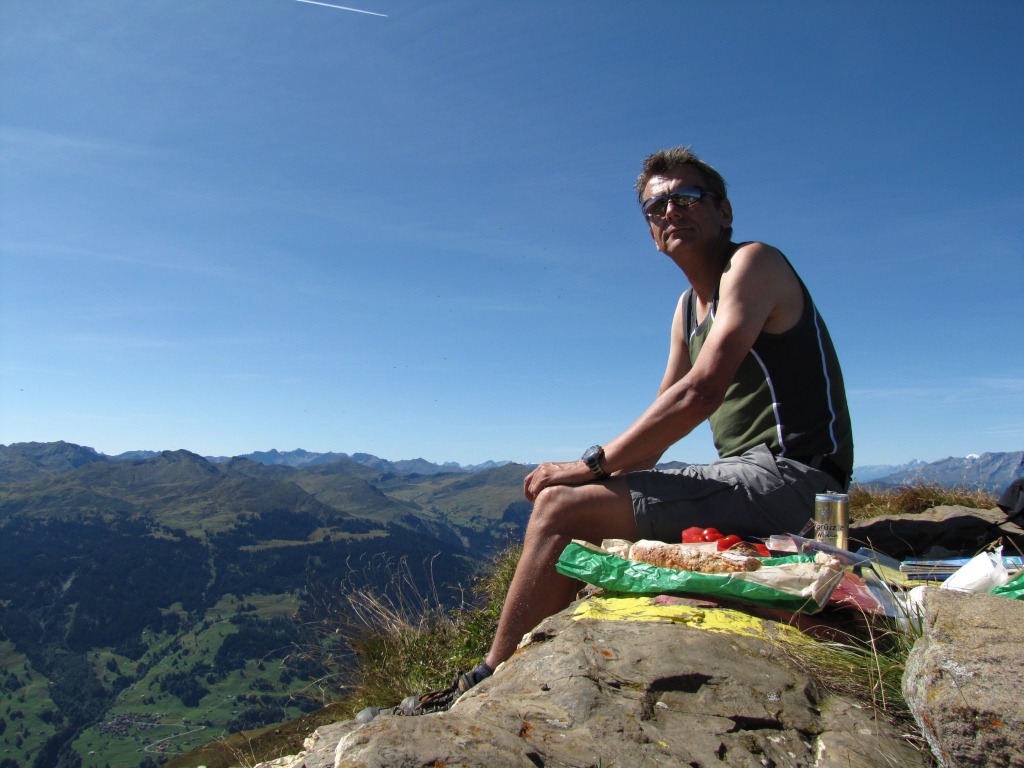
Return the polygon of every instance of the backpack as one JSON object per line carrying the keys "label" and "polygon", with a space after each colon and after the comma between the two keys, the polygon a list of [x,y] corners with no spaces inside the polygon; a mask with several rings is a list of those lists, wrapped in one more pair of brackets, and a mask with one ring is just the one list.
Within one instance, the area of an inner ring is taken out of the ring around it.
{"label": "backpack", "polygon": [[[1011,522],[1024,515],[1024,478],[1018,478],[1009,485],[997,501],[997,506],[1007,515],[1007,519],[1002,523]],[[1024,523],[1024,519],[1018,522]]]}

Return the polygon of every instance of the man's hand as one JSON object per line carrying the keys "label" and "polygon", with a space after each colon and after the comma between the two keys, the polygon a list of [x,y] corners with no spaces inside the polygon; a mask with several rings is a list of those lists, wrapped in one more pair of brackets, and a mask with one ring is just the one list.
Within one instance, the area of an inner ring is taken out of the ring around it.
{"label": "man's hand", "polygon": [[572,462],[550,463],[541,464],[524,479],[524,495],[529,502],[533,503],[544,488],[556,485],[579,486],[595,481],[595,476],[582,460]]}

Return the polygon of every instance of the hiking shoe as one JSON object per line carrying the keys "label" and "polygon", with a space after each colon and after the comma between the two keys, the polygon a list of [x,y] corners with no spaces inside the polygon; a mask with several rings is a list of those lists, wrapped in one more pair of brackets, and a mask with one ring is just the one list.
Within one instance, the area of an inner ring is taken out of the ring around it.
{"label": "hiking shoe", "polygon": [[461,675],[448,687],[418,695],[412,695],[405,698],[393,711],[394,715],[413,716],[447,711],[461,695],[491,675],[493,671],[482,661],[471,671]]}

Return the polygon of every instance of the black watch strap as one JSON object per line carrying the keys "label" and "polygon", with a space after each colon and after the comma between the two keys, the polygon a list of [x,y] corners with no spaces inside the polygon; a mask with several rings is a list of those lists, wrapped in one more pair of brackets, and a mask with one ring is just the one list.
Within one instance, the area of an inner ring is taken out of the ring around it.
{"label": "black watch strap", "polygon": [[611,476],[601,466],[601,461],[604,457],[604,451],[603,447],[599,445],[595,445],[585,451],[582,458],[584,462],[598,480],[603,480]]}

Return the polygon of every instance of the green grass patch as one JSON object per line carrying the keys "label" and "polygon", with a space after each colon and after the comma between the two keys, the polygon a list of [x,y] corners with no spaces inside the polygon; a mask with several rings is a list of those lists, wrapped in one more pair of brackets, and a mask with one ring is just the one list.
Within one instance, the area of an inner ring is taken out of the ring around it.
{"label": "green grass patch", "polygon": [[24,664],[25,659],[24,655],[17,651],[13,643],[6,640],[0,640],[0,671],[4,672],[16,666]]}
{"label": "green grass patch", "polygon": [[[119,693],[103,722],[84,731],[73,745],[85,768],[103,768],[107,766],[135,766],[149,754],[155,761],[187,752],[224,737],[238,722],[247,722],[269,708],[277,722],[299,717],[309,706],[291,692],[302,683],[283,682],[281,658],[249,659],[243,668],[223,673],[210,668],[225,640],[241,630],[231,619],[241,615],[264,619],[280,619],[292,615],[297,607],[294,594],[270,595],[225,596],[195,625],[175,634],[144,633],[143,640],[149,647],[137,663],[104,649],[89,656],[105,685],[114,674],[108,665],[116,666],[120,673],[138,678]],[[179,697],[163,689],[162,680],[168,675],[191,675],[207,692],[192,706],[185,704]]]}
{"label": "green grass patch", "polygon": [[26,657],[16,651],[11,642],[0,642],[0,718],[5,723],[0,738],[0,758],[9,757],[24,765],[29,765],[36,754],[53,732],[53,723],[59,723],[60,719],[56,707],[49,694],[50,681],[43,675],[35,671]]}

